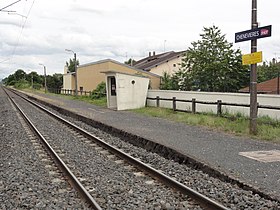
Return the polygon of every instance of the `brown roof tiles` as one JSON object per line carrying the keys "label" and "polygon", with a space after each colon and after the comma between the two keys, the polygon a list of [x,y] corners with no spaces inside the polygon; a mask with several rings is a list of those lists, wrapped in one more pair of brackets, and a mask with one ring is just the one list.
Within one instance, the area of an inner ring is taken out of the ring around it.
{"label": "brown roof tiles", "polygon": [[[280,78],[279,81],[277,76],[276,78],[262,82],[263,83],[258,83],[257,86],[257,93],[273,94],[277,94],[277,89],[280,88],[279,85],[280,87],[279,82],[280,84]],[[249,91],[249,87],[245,87],[247,88],[243,88],[239,90],[239,92],[246,93],[250,92]]]}

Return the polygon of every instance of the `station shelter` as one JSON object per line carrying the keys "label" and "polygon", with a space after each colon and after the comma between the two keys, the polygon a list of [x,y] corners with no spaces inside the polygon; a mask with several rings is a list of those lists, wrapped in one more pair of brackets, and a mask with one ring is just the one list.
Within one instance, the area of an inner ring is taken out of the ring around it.
{"label": "station shelter", "polygon": [[107,107],[111,109],[120,110],[136,109],[137,108],[145,107],[148,89],[149,83],[149,78],[147,77],[135,74],[135,75],[128,74],[114,71],[102,72],[106,74],[105,75],[107,96]]}

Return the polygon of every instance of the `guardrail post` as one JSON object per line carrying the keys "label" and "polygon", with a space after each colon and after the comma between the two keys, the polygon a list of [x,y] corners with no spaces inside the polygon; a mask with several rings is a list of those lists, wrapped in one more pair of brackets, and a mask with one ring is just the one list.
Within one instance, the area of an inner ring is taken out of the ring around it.
{"label": "guardrail post", "polygon": [[217,100],[217,115],[220,116],[221,116],[222,112],[222,100]]}
{"label": "guardrail post", "polygon": [[176,109],[176,97],[173,97],[173,110],[175,113]]}
{"label": "guardrail post", "polygon": [[159,107],[160,105],[160,99],[158,95],[156,98],[156,107]]}
{"label": "guardrail post", "polygon": [[196,99],[194,98],[192,98],[192,113],[195,114],[196,112]]}

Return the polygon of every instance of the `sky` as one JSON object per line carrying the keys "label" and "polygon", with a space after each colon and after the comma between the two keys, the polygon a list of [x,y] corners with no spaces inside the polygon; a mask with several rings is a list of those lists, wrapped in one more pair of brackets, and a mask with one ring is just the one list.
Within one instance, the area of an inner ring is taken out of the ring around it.
{"label": "sky", "polygon": [[[73,57],[73,53],[64,50],[69,49],[75,52],[81,64],[84,64],[104,59],[113,59],[122,63],[130,58],[138,60],[147,56],[151,52],[160,53],[170,51],[180,51],[188,49],[192,42],[199,40],[204,27],[210,27],[214,25],[220,28],[223,34],[225,34],[228,41],[234,43],[234,36],[236,32],[244,31],[251,29],[251,8],[252,0],[132,0],[20,0],[0,0],[0,10],[16,1],[17,3],[5,9],[12,12],[0,11],[0,80],[13,73],[18,69],[22,69],[28,73],[35,71],[42,75],[44,67],[38,64],[40,63],[46,66],[47,74],[62,73],[66,62]],[[272,25],[272,36],[258,40],[258,51],[263,51],[263,59],[268,61],[275,57],[280,61],[280,0],[258,0],[258,21],[260,26]],[[244,55],[250,53],[250,41],[233,44],[235,49],[240,49]]]}

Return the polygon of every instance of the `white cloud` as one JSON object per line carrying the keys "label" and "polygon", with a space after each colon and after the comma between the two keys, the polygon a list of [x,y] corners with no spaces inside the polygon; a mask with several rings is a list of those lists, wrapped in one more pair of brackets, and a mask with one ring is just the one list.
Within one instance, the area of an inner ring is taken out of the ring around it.
{"label": "white cloud", "polygon": [[[234,42],[234,32],[250,29],[251,13],[251,2],[242,0],[229,1],[219,0],[208,1],[204,0],[189,1],[183,0],[176,0],[172,1],[164,0],[105,0],[101,1],[93,0],[62,0],[34,1],[34,5],[21,34],[21,28],[25,20],[21,15],[27,16],[34,0],[26,0],[8,8],[16,11],[19,15],[11,15],[0,12],[0,35],[1,39],[0,48],[0,78],[7,76],[18,68],[36,70],[39,74],[43,69],[37,64],[41,62],[47,66],[48,73],[62,73],[64,64],[73,55],[65,52],[66,48],[74,50],[77,54],[81,64],[107,58],[111,58],[121,62],[130,57],[137,59],[148,55],[149,51],[163,52],[165,46],[166,51],[172,50],[177,51],[186,49],[193,41],[197,41],[202,30],[203,26],[210,26],[214,24],[220,28],[230,42]],[[258,19],[262,26],[273,24],[273,36],[259,41],[259,49],[263,51],[265,59],[270,59],[276,55],[280,56],[280,26],[278,9],[280,4],[277,0],[259,1]],[[247,54],[250,50],[250,42],[234,44],[234,48],[239,48]],[[0,8],[14,1],[8,0],[0,2]]]}

